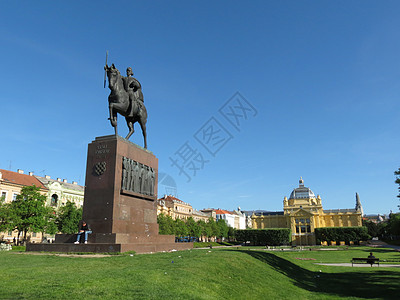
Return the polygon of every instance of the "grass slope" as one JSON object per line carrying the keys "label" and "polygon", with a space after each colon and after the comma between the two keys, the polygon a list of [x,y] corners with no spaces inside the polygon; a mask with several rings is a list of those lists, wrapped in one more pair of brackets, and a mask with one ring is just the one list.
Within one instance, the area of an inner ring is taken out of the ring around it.
{"label": "grass slope", "polygon": [[[366,247],[358,250],[294,252],[290,253],[224,249],[198,250],[130,256],[116,256],[101,258],[69,257],[61,257],[53,255],[41,255],[21,254],[13,252],[0,252],[0,299],[137,299],[269,299],[304,299],[369,298],[396,299],[400,293],[400,270],[391,268],[351,268],[322,266],[314,265],[315,262],[347,262],[353,257],[363,257],[371,250]],[[376,257],[391,257],[400,258],[400,254],[390,250],[379,253],[375,249]],[[297,258],[313,258],[317,260],[298,260]]]}

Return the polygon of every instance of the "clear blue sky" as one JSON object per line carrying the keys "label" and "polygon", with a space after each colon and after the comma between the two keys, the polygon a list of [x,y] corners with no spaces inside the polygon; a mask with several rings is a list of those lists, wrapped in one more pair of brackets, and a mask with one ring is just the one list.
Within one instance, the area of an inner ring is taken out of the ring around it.
{"label": "clear blue sky", "polygon": [[[114,134],[108,119],[108,89],[103,88],[105,52],[109,49],[109,63],[114,63],[123,74],[127,66],[132,66],[137,79],[141,82],[148,112],[148,147],[159,159],[159,170],[175,179],[178,197],[199,209],[205,208],[282,210],[283,197],[289,195],[302,175],[306,185],[322,197],[322,205],[327,209],[355,207],[355,193],[358,192],[366,214],[398,211],[397,189],[393,172],[400,167],[399,112],[400,76],[400,1],[179,1],[0,1],[1,93],[0,169],[33,171],[38,175],[64,178],[84,184],[87,146],[95,137]],[[195,149],[198,167],[200,155],[206,162],[194,176],[189,166],[191,181],[172,164],[170,159],[177,159],[185,144]],[[235,107],[228,101],[236,92],[240,93],[252,107],[246,116],[238,117],[240,125],[235,127],[218,111]],[[201,144],[203,130],[217,127],[222,131],[217,135]],[[136,124],[136,131],[131,140],[143,146],[140,128]],[[127,130],[124,120],[119,118],[120,135],[126,136]],[[164,193],[165,186],[160,186],[159,197]],[[209,143],[210,152],[205,149],[204,143]]]}

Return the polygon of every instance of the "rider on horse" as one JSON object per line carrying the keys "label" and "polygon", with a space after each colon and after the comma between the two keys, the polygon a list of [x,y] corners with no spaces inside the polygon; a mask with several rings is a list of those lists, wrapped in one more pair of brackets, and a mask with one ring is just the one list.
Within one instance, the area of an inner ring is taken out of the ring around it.
{"label": "rider on horse", "polygon": [[131,77],[133,74],[132,68],[128,67],[126,71],[127,75],[126,77],[122,77],[122,79],[125,91],[129,94],[129,97],[130,107],[128,116],[132,117],[134,115],[138,113],[138,112],[134,110],[141,110],[144,100],[143,94],[141,89],[141,85],[137,79],[133,77]]}

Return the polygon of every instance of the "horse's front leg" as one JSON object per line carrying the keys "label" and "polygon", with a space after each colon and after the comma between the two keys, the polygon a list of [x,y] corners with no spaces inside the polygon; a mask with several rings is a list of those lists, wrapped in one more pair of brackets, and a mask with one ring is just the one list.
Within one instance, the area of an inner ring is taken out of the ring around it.
{"label": "horse's front leg", "polygon": [[125,139],[129,139],[134,132],[134,122],[130,119],[126,118],[127,125],[129,129],[129,132]]}
{"label": "horse's front leg", "polygon": [[113,126],[115,130],[115,135],[117,136],[118,135],[117,126],[117,113],[115,113],[114,117],[115,121],[115,125],[113,125]]}
{"label": "horse's front leg", "polygon": [[117,112],[115,112],[113,107],[114,105],[114,103],[110,103],[109,106],[109,112],[110,116],[109,120],[110,120],[112,126],[115,128],[117,127]]}
{"label": "horse's front leg", "polygon": [[146,120],[140,120],[139,123],[141,127],[144,140],[144,148],[147,149],[147,140],[146,125]]}

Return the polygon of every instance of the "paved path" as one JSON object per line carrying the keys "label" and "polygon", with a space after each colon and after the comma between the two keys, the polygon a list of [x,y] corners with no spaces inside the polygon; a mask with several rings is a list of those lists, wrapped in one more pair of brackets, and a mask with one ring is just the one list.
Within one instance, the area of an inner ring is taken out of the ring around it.
{"label": "paved path", "polygon": [[400,250],[400,246],[392,245],[391,245],[379,240],[372,240],[366,245],[369,246],[374,247],[391,248],[396,250]]}
{"label": "paved path", "polygon": [[[350,263],[315,263],[316,265],[333,266],[337,266],[352,267],[352,264]],[[373,265],[372,268],[384,268],[389,267],[400,268],[400,264],[381,264],[379,265]],[[366,267],[370,268],[372,267],[368,264],[354,264],[353,267]]]}

